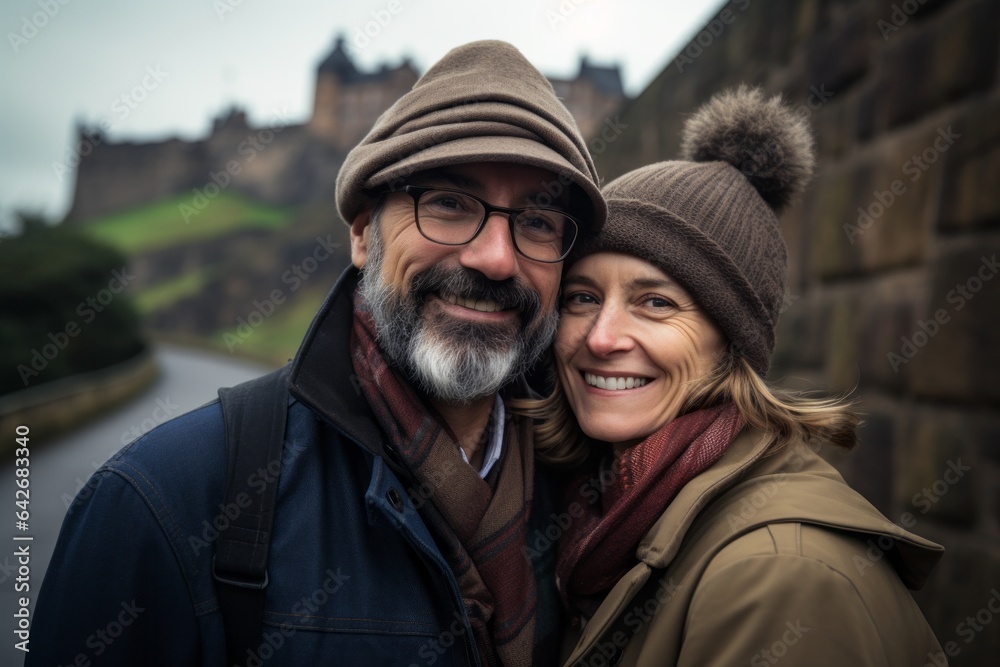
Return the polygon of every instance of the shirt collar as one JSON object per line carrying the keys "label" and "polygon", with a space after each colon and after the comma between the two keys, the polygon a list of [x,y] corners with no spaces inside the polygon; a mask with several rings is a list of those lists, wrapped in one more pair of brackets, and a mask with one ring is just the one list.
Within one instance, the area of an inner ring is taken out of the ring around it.
{"label": "shirt collar", "polygon": [[[501,455],[505,420],[505,408],[501,397],[496,395],[494,407],[491,414],[487,432],[490,434],[486,444],[486,449],[482,466],[478,472],[481,478],[485,478]],[[464,462],[469,463],[464,449],[459,448]]]}

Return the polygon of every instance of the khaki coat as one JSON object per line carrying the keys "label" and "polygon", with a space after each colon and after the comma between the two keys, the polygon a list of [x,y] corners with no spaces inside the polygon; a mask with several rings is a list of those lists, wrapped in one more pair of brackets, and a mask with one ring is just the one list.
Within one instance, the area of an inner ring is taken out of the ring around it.
{"label": "khaki coat", "polygon": [[903,667],[944,664],[939,644],[907,588],[919,589],[942,554],[944,548],[894,525],[847,485],[837,471],[803,443],[793,443],[776,452],[768,449],[768,439],[758,432],[745,430],[718,462],[685,486],[636,548],[639,563],[618,582],[589,621],[571,634],[566,665],[628,665],[642,667],[770,666]]}

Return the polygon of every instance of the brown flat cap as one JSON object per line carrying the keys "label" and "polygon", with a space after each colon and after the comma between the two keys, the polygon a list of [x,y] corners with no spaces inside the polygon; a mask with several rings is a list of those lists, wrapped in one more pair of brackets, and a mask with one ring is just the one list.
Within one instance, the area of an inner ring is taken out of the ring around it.
{"label": "brown flat cap", "polygon": [[470,43],[451,50],[416,82],[412,90],[381,115],[368,135],[347,155],[336,182],[336,201],[341,216],[348,224],[371,200],[373,193],[383,189],[397,189],[415,172],[444,166],[482,162],[500,162],[529,165],[552,171],[563,185],[574,184],[582,195],[584,216],[592,231],[602,227],[607,211],[596,170],[574,119],[556,96],[551,84],[516,48],[506,42],[489,40]]}

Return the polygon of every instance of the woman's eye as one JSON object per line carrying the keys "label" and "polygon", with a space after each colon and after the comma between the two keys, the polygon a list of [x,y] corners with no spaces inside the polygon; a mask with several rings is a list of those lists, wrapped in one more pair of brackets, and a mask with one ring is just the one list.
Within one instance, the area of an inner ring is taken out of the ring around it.
{"label": "woman's eye", "polygon": [[655,296],[650,296],[645,298],[644,302],[647,306],[658,309],[672,308],[676,306],[672,301],[663,297]]}
{"label": "woman's eye", "polygon": [[597,300],[591,295],[586,293],[578,292],[566,296],[564,300],[566,305],[577,305],[596,304]]}

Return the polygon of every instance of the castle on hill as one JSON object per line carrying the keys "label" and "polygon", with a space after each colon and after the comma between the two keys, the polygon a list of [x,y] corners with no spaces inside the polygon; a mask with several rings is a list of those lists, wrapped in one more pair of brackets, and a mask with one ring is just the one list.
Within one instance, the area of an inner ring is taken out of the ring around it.
{"label": "castle on hill", "polygon": [[[300,205],[332,197],[336,176],[347,152],[363,138],[379,115],[414,85],[420,74],[408,58],[395,66],[384,64],[372,71],[360,71],[346,51],[343,37],[338,37],[332,51],[317,67],[312,117],[300,125],[276,111],[262,127],[252,127],[243,111],[234,107],[215,119],[208,137],[194,142],[175,138],[152,142],[112,141],[95,128],[77,127],[77,154],[81,156],[77,169],[73,202],[66,221],[81,222],[183,194],[215,196],[225,188],[264,203],[279,205]],[[563,100],[587,138],[599,131],[604,120],[626,100],[618,66],[596,66],[583,56],[575,78],[550,80],[558,96]]]}

